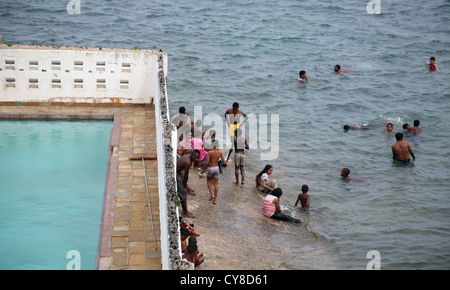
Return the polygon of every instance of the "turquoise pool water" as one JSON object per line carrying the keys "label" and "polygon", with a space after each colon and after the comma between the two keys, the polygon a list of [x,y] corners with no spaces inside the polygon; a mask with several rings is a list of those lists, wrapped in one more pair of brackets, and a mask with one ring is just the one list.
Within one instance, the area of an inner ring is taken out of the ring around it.
{"label": "turquoise pool water", "polygon": [[[107,165],[109,140],[113,122],[103,121],[0,121],[0,269],[66,269],[68,264],[74,267],[78,265],[82,269],[95,269],[96,258],[101,217]],[[79,256],[68,255],[69,251],[78,251]]]}

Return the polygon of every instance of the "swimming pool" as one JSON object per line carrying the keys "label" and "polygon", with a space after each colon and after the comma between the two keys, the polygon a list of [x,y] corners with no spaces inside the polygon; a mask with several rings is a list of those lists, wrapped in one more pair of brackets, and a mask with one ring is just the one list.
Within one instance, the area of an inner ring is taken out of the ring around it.
{"label": "swimming pool", "polygon": [[109,142],[113,121],[0,121],[0,269],[66,269],[68,265],[85,269],[95,269],[107,168]]}

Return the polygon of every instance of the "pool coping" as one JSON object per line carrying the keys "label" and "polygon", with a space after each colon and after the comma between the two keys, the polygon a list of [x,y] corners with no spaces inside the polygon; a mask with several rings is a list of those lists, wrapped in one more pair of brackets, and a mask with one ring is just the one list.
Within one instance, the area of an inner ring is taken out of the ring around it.
{"label": "pool coping", "polygon": [[105,187],[103,197],[102,210],[97,250],[95,270],[100,269],[100,261],[101,257],[106,257],[111,255],[111,240],[113,228],[114,214],[115,197],[118,175],[118,166],[119,160],[118,147],[120,142],[122,115],[117,113],[113,114],[72,114],[50,113],[0,113],[0,120],[13,121],[95,121],[113,121],[113,128],[111,129],[105,183]]}

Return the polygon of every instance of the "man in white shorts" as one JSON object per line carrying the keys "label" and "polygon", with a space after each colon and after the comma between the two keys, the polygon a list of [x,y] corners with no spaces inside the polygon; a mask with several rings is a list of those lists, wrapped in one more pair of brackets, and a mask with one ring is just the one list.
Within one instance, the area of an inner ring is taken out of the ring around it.
{"label": "man in white shorts", "polygon": [[244,168],[245,162],[245,149],[249,150],[249,146],[247,141],[242,135],[242,130],[238,128],[238,129],[235,130],[235,135],[233,139],[234,146],[235,152],[235,172],[236,182],[233,183],[237,186],[239,185],[239,170],[241,173],[242,180],[241,183],[243,186],[245,183],[245,172]]}

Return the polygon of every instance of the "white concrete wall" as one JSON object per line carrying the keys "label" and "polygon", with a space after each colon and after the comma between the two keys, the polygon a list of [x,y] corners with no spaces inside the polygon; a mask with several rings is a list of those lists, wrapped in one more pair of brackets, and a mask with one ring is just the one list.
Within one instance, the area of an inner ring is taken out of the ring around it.
{"label": "white concrete wall", "polygon": [[[73,102],[96,103],[150,103],[158,94],[158,52],[146,50],[139,50],[68,48],[17,46],[0,45],[0,102]],[[163,54],[166,60],[167,55]]]}

